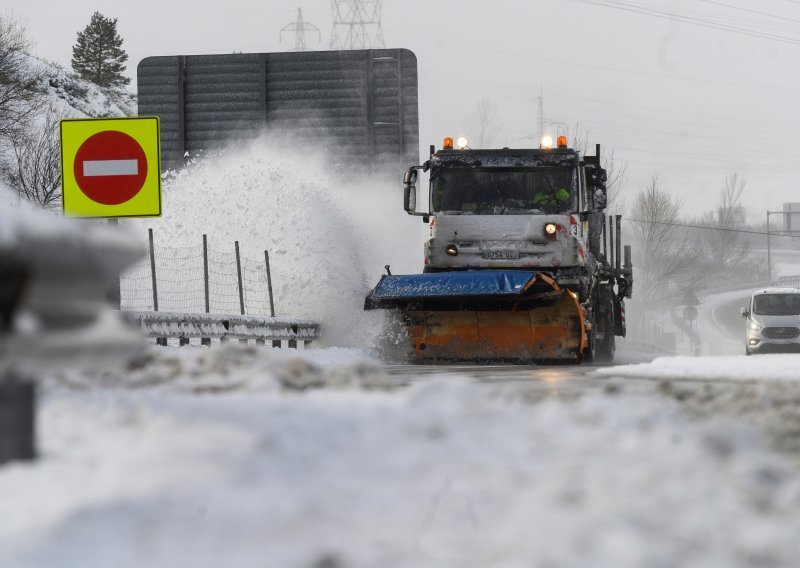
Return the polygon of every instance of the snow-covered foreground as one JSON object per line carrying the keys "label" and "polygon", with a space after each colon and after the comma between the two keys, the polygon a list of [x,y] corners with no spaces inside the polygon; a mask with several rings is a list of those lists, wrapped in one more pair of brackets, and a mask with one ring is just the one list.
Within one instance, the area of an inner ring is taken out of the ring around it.
{"label": "snow-covered foreground", "polygon": [[753,427],[723,417],[699,418],[668,397],[601,378],[609,387],[560,398],[556,386],[531,391],[526,384],[488,385],[457,378],[420,380],[404,386],[359,352],[339,349],[291,353],[226,345],[210,349],[155,349],[122,371],[49,377],[43,384],[39,462],[0,467],[0,567],[253,567],[495,566],[500,567],[627,566],[795,566],[800,554],[800,487],[793,464],[769,450],[764,436]]}
{"label": "snow-covered foreground", "polygon": [[599,375],[609,377],[652,378],[661,379],[741,380],[758,381],[773,380],[800,381],[800,354],[773,354],[765,356],[749,356],[669,357],[660,357],[648,363],[610,367],[598,370]]}

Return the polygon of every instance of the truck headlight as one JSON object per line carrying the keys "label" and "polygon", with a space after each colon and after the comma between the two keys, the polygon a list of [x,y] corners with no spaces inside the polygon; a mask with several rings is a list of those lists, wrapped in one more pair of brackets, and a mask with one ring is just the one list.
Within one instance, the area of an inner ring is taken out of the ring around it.
{"label": "truck headlight", "polygon": [[445,250],[448,255],[451,256],[457,256],[458,254],[458,249],[455,244],[450,244],[448,245],[447,245]]}
{"label": "truck headlight", "polygon": [[763,326],[754,321],[751,321],[749,328],[751,331],[758,332],[762,330]]}

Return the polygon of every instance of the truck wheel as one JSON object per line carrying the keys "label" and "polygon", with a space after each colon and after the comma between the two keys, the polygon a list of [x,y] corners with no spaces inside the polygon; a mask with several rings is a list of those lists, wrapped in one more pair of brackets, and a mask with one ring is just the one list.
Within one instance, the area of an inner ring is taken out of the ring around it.
{"label": "truck wheel", "polygon": [[615,355],[615,336],[611,333],[600,342],[600,347],[597,351],[597,361],[607,363],[613,362]]}
{"label": "truck wheel", "polygon": [[601,336],[597,338],[596,343],[595,359],[599,362],[609,362],[613,361],[615,353],[614,320],[615,322],[613,290],[608,286],[603,286],[599,288],[597,298],[597,309],[596,324]]}
{"label": "truck wheel", "polygon": [[583,352],[582,357],[582,361],[587,363],[591,363],[595,361],[597,357],[596,328],[594,321],[593,326],[592,332],[587,334],[587,346]]}

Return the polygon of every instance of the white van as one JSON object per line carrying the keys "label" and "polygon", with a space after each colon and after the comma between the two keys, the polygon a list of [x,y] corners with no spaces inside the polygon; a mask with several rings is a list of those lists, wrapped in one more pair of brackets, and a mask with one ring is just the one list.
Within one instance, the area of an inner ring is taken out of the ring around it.
{"label": "white van", "polygon": [[742,317],[747,320],[746,339],[746,356],[754,353],[781,352],[800,352],[800,289],[790,288],[767,288],[754,292],[748,306],[742,308]]}

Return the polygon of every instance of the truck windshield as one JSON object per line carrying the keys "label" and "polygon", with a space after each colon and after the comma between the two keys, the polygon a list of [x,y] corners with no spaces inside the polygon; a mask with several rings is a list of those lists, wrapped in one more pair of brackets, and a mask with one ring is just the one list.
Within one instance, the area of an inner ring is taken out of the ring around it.
{"label": "truck windshield", "polygon": [[764,294],[755,296],[753,304],[753,313],[761,315],[800,315],[800,294]]}
{"label": "truck windshield", "polygon": [[576,209],[576,185],[574,168],[440,168],[431,174],[432,207],[434,211],[458,214],[478,214],[485,215],[496,214],[567,213]]}

